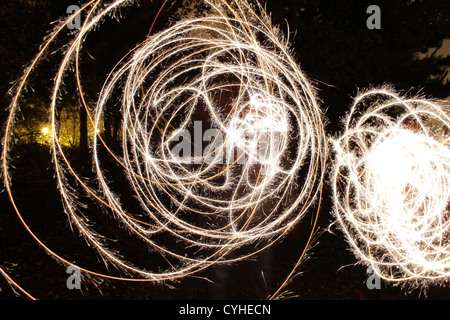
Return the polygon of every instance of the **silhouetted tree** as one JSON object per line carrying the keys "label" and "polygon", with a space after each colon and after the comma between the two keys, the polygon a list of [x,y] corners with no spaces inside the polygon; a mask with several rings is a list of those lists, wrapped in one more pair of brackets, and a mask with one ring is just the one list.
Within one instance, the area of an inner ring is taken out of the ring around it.
{"label": "silhouetted tree", "polygon": [[[316,84],[328,116],[332,122],[344,114],[358,89],[388,83],[404,91],[420,92],[440,98],[448,97],[450,90],[447,74],[450,63],[449,58],[428,54],[430,48],[439,48],[443,39],[450,38],[450,2],[446,0],[423,0],[395,1],[379,0],[371,2],[356,0],[285,0],[281,1],[269,0],[264,3],[278,25],[284,26],[287,22],[292,33],[293,49],[302,68]],[[0,62],[3,78],[0,88],[3,97],[10,86],[10,82],[19,77],[23,67],[35,54],[52,21],[65,14],[67,6],[78,3],[71,0],[44,0],[40,1],[18,0],[0,3],[0,53],[2,57]],[[108,19],[98,31],[89,36],[85,44],[84,58],[82,62],[84,90],[94,104],[108,73],[121,58],[146,37],[163,0],[140,2],[139,6],[123,9],[125,18],[120,22]],[[168,26],[177,18],[193,11],[199,13],[205,8],[201,0],[174,0],[166,4],[153,28],[153,33]],[[117,138],[120,125],[120,103],[111,103],[105,111],[105,139],[112,141]],[[367,8],[371,3],[381,7],[381,30],[369,30],[366,26]],[[41,69],[39,75],[43,81],[34,83],[34,93],[48,99],[43,90],[50,85],[55,69]],[[67,97],[72,103],[79,103],[79,98],[75,95]],[[3,118],[8,104],[4,98],[2,104]],[[86,120],[84,111],[80,109],[81,119]],[[69,39],[69,35],[60,39],[61,43]],[[84,124],[81,129],[85,133],[87,128]],[[419,60],[419,54],[428,56]]]}
{"label": "silhouetted tree", "polygon": [[[450,84],[446,79],[449,59],[431,55],[426,58],[418,59],[418,54],[425,55],[432,48],[439,48],[444,38],[450,38],[450,2],[446,0],[377,1],[345,0],[328,1],[324,0],[287,0],[282,2],[270,0],[266,2],[268,11],[272,12],[275,22],[282,26],[288,23],[291,31],[295,31],[294,42],[294,50],[302,67],[312,79],[317,81],[320,97],[323,101],[331,121],[341,116],[347,109],[352,97],[358,89],[390,83],[400,90],[417,92],[421,89],[423,93],[440,98],[444,98],[450,95]],[[381,30],[369,30],[365,24],[369,14],[365,13],[370,4],[377,4],[381,10]]]}

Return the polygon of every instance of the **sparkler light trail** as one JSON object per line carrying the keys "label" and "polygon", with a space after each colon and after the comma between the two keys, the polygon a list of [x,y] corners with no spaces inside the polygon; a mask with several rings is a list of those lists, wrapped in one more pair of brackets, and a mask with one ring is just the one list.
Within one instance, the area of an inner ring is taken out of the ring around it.
{"label": "sparkler light trail", "polygon": [[369,266],[382,278],[395,284],[407,285],[413,288],[419,286],[425,287],[431,283],[448,280],[450,276],[450,154],[450,118],[448,108],[430,100],[403,98],[389,89],[366,91],[357,97],[345,121],[345,130],[341,136],[331,141],[334,148],[335,163],[332,175],[335,209],[335,216],[351,247],[360,262]]}
{"label": "sparkler light trail", "polygon": [[[71,75],[75,78],[79,95],[94,130],[92,157],[94,179],[87,183],[65,153],[57,134],[52,134],[51,149],[57,184],[68,220],[105,262],[123,273],[119,275],[102,274],[79,265],[81,270],[91,275],[126,281],[166,281],[191,275],[214,264],[235,262],[252,256],[271,245],[299,222],[319,196],[324,175],[326,146],[322,115],[315,97],[315,91],[290,54],[289,42],[271,22],[267,14],[259,4],[252,6],[245,1],[206,1],[213,13],[202,17],[178,21],[167,29],[148,37],[121,60],[110,73],[94,106],[88,104],[84,94],[79,68],[83,44],[89,33],[120,8],[132,4],[130,0],[106,1],[91,1],[84,6],[85,20],[72,41],[68,44],[55,78],[50,108],[51,132],[57,133],[59,128],[58,112],[65,79]],[[107,240],[90,220],[89,209],[79,203],[79,194],[85,194],[132,237],[140,241],[160,256],[165,263],[152,268],[131,260],[114,249],[114,241]],[[25,84],[45,55],[48,48],[74,15],[59,26],[51,35],[20,81],[14,94],[3,141],[3,173],[4,183],[18,216],[28,231],[45,250],[64,264],[75,265],[65,252],[56,252],[36,236],[21,215],[20,204],[15,202],[11,188],[10,159],[11,139]],[[120,103],[122,116],[122,154],[116,154],[105,142],[100,133],[106,105]],[[112,186],[114,179],[103,167],[104,157],[102,150],[122,169],[127,192],[123,194]],[[210,129],[200,134],[201,140],[190,138],[196,122]],[[130,205],[127,201],[130,193],[137,202]]]}

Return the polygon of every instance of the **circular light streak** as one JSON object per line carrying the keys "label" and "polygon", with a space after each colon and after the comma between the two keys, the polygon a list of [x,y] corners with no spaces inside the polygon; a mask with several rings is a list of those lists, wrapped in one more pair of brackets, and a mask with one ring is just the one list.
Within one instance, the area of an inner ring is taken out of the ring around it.
{"label": "circular light streak", "polygon": [[[84,6],[85,20],[68,45],[55,77],[50,108],[51,132],[59,132],[58,110],[66,76],[74,76],[80,97],[93,129],[92,160],[96,183],[87,182],[69,160],[57,134],[52,135],[51,148],[57,184],[68,220],[105,262],[123,272],[123,276],[108,275],[79,266],[81,270],[92,275],[127,281],[166,281],[191,275],[217,263],[228,263],[248,258],[271,245],[302,219],[320,193],[324,174],[326,147],[322,116],[313,88],[289,52],[289,43],[273,25],[261,6],[251,6],[245,1],[206,1],[211,7],[213,14],[198,18],[181,20],[164,30],[148,37],[120,61],[110,73],[93,107],[86,102],[79,67],[84,40],[104,20],[131,1],[118,0],[109,2],[91,1]],[[153,269],[139,266],[112,249],[114,243],[104,238],[89,219],[89,210],[79,203],[78,195],[83,192],[133,237],[140,241],[167,261],[167,265]],[[35,235],[23,218],[11,190],[9,155],[14,122],[26,82],[50,46],[76,13],[58,27],[49,37],[19,83],[13,98],[4,136],[3,165],[4,183],[16,211],[27,230],[48,253],[65,264],[74,265],[65,253],[57,253]],[[122,116],[121,154],[116,153],[102,138],[102,121],[107,103],[120,103]],[[104,149],[123,171],[127,193],[137,199],[139,212],[129,209],[120,194],[112,188],[107,172],[103,167],[101,154]],[[196,123],[202,125],[199,144],[196,131]]]}
{"label": "circular light streak", "polygon": [[361,263],[371,266],[377,275],[390,282],[416,286],[425,286],[431,282],[448,280],[450,273],[450,142],[449,137],[450,123],[449,110],[434,101],[423,99],[403,98],[388,88],[363,92],[355,100],[345,122],[345,129],[339,137],[331,140],[334,153],[334,170],[332,174],[332,180],[335,208],[335,216],[353,251]]}

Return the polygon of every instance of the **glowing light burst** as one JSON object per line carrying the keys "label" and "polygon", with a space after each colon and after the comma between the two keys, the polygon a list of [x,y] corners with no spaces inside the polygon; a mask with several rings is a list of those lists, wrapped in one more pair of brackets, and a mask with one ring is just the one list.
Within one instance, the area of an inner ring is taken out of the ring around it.
{"label": "glowing light burst", "polygon": [[[56,134],[52,136],[51,147],[57,182],[67,216],[71,224],[108,264],[131,276],[111,276],[79,267],[88,274],[122,280],[161,281],[184,277],[217,263],[227,263],[247,258],[268,247],[299,222],[320,194],[326,151],[326,145],[321,112],[315,98],[315,92],[289,52],[289,43],[273,25],[261,6],[251,6],[245,1],[207,1],[214,13],[203,17],[179,21],[163,31],[148,37],[120,61],[110,73],[94,107],[87,106],[78,67],[84,39],[105,19],[130,1],[118,0],[107,3],[92,1],[84,5],[85,21],[69,44],[55,78],[50,109],[52,132],[58,132],[58,116],[59,96],[63,91],[63,80],[70,75],[73,66],[78,92],[94,129],[92,160],[96,183],[86,182],[70,162]],[[104,238],[89,219],[89,210],[79,204],[78,196],[81,192],[87,195],[132,236],[141,241],[167,261],[167,268],[161,265],[154,268],[139,266],[114,251],[112,242]],[[4,140],[3,161],[4,182],[19,217],[21,212],[12,195],[9,162],[10,139],[24,86],[49,47],[70,19],[59,26],[44,45],[19,84],[12,103]],[[117,102],[121,104],[122,122],[122,154],[115,154],[100,135],[106,105]],[[106,150],[128,179],[128,193],[138,200],[139,213],[127,206],[123,196],[111,186],[111,179],[102,166],[102,150]],[[206,137],[210,144],[206,147],[188,138],[197,119],[215,133]],[[41,241],[21,218],[28,231],[51,255],[66,264],[74,264],[62,253],[57,253]],[[183,141],[191,142],[194,152],[181,155],[173,150]],[[235,249],[243,247],[247,250],[236,254]],[[168,236],[174,240],[162,241]]]}
{"label": "glowing light burst", "polygon": [[365,264],[370,265],[379,276],[389,281],[414,286],[428,284],[432,281],[441,281],[448,280],[450,276],[450,143],[449,137],[450,123],[449,110],[433,101],[422,99],[404,99],[388,89],[380,89],[366,92],[357,97],[345,122],[345,130],[341,136],[332,140],[335,156],[334,171],[332,175],[336,218],[356,256]]}

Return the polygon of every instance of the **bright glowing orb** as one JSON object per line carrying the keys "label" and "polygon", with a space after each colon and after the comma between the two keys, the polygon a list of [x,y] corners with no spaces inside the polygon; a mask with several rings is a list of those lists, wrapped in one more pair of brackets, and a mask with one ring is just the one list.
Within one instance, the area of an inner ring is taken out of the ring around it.
{"label": "bright glowing orb", "polygon": [[337,139],[332,140],[335,154],[335,164],[332,183],[334,192],[335,216],[351,247],[362,263],[370,265],[379,276],[388,281],[397,282],[414,286],[427,284],[431,281],[444,281],[450,277],[450,217],[449,213],[450,193],[450,159],[449,138],[450,120],[445,108],[429,100],[417,99],[404,99],[389,90],[382,89],[367,92],[356,98],[346,122],[345,132]]}
{"label": "bright glowing orb", "polygon": [[41,130],[44,135],[47,135],[50,131],[48,127],[43,127]]}

